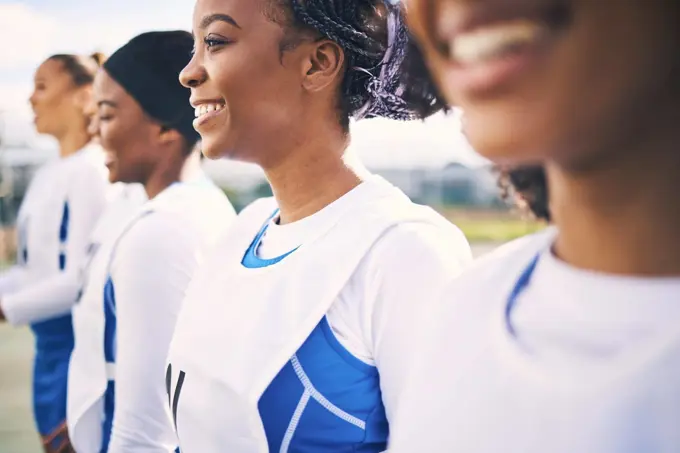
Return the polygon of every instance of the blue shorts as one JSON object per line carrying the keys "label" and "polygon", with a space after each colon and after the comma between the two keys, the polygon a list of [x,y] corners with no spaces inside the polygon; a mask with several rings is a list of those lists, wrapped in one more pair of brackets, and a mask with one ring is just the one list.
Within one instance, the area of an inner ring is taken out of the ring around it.
{"label": "blue shorts", "polygon": [[33,383],[33,408],[34,416],[39,433],[43,436],[53,433],[66,419],[66,404],[69,360],[73,347],[73,333],[70,315],[32,325],[36,338],[36,354],[34,362]]}

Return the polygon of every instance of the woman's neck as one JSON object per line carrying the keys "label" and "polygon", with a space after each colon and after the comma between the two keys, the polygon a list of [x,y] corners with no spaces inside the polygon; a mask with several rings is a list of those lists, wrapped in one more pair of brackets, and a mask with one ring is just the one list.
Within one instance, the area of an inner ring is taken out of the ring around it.
{"label": "woman's neck", "polygon": [[549,181],[551,208],[559,232],[554,251],[560,258],[577,267],[613,274],[648,276],[680,276],[680,177],[680,152],[676,150],[677,140],[659,141],[646,147],[617,155],[617,159],[596,169],[580,172],[569,171],[555,164],[548,164],[547,171]]}
{"label": "woman's neck", "polygon": [[281,224],[291,223],[312,215],[358,186],[362,181],[361,169],[344,159],[344,153],[348,145],[348,138],[344,133],[315,134],[314,138],[298,146],[277,164],[264,170],[279,207]]}
{"label": "woman's neck", "polygon": [[[174,183],[194,178],[200,168],[199,156],[194,152],[187,157],[183,155],[178,151],[177,158],[172,158],[158,164],[149,177],[144,183],[144,187],[148,197],[151,200]],[[168,150],[168,156],[173,155],[172,150]]]}
{"label": "woman's neck", "polygon": [[73,128],[66,131],[62,136],[57,138],[59,143],[60,155],[62,158],[67,157],[82,149],[84,147],[90,142],[91,138],[86,129],[82,128]]}

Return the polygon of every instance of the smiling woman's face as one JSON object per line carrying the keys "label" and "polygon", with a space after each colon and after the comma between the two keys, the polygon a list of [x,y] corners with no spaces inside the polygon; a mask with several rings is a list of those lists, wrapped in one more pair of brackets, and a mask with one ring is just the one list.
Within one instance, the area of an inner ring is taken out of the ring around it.
{"label": "smiling woman's face", "polygon": [[276,141],[289,136],[302,108],[303,101],[301,52],[294,50],[280,52],[285,29],[264,11],[285,17],[286,12],[273,0],[198,0],[195,5],[193,25],[195,40],[195,56],[179,77],[183,84],[192,90],[191,100],[197,111],[198,116],[194,124],[201,136],[204,155],[211,158],[230,157],[259,163],[274,156],[261,155],[274,147]]}
{"label": "smiling woman's face", "polygon": [[597,158],[604,152],[616,152],[628,141],[639,139],[637,132],[655,120],[650,111],[660,111],[678,104],[676,83],[680,56],[679,22],[680,2],[661,0],[619,0],[613,1],[567,0],[407,0],[412,26],[427,54],[430,67],[449,102],[463,108],[466,133],[473,147],[485,156],[497,161],[517,161],[549,158],[575,164]]}

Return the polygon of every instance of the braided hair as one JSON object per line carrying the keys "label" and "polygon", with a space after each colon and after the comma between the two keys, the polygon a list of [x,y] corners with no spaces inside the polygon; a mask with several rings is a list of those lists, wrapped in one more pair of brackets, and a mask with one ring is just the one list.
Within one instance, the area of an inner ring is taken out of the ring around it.
{"label": "braided hair", "polygon": [[423,119],[444,108],[445,104],[430,78],[419,50],[413,43],[404,20],[404,13],[398,4],[398,0],[277,0],[279,5],[288,8],[289,24],[294,31],[310,31],[337,43],[345,53],[346,69],[341,88],[341,106],[343,125],[348,126],[350,116],[356,119],[380,117],[401,120]]}

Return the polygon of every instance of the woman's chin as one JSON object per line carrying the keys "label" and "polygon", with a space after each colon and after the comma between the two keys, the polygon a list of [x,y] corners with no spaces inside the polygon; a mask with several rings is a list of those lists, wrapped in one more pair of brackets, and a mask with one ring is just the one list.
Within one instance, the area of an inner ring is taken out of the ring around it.
{"label": "woman's chin", "polygon": [[224,139],[220,140],[220,137],[202,136],[200,148],[204,157],[211,160],[228,159],[241,160],[238,155],[233,144]]}

